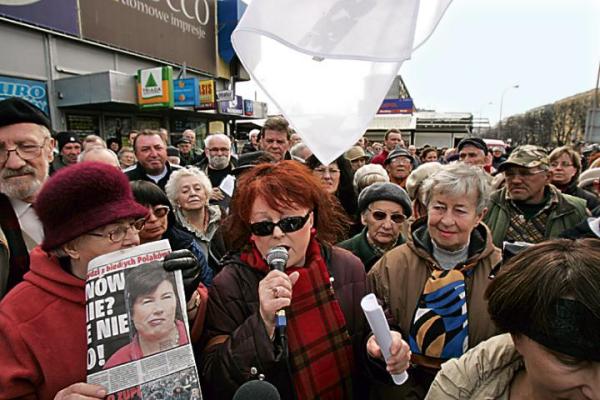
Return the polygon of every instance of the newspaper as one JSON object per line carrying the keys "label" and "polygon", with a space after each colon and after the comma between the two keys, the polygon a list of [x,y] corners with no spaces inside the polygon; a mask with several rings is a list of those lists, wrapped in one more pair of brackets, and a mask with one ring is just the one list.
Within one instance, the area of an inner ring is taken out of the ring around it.
{"label": "newspaper", "polygon": [[87,356],[87,382],[104,386],[108,392],[107,400],[144,399],[202,399],[200,384],[190,339],[181,271],[166,272],[160,262],[171,250],[167,239],[107,254],[96,258],[89,263],[86,286]]}

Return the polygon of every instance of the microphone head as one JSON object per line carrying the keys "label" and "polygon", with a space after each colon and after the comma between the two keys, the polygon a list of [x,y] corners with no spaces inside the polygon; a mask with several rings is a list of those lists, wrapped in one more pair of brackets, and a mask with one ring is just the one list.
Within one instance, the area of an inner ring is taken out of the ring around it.
{"label": "microphone head", "polygon": [[272,247],[268,252],[266,256],[266,261],[269,266],[279,268],[283,270],[288,260],[288,251],[285,247],[281,246]]}
{"label": "microphone head", "polygon": [[268,382],[260,380],[253,380],[248,382],[247,382],[240,386],[233,396],[233,400],[280,400],[281,398],[279,393],[275,386]]}

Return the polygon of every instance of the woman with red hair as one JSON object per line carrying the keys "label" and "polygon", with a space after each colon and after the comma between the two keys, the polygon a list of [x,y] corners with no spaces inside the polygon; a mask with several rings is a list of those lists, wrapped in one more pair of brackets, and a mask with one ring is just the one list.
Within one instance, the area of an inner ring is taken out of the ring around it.
{"label": "woman with red hair", "polygon": [[[305,166],[293,161],[283,161],[276,164],[258,165],[240,178],[231,205],[232,212],[226,223],[226,230],[237,253],[223,262],[223,269],[214,279],[209,298],[205,329],[207,342],[203,353],[202,372],[208,397],[218,399],[231,398],[236,389],[246,381],[261,378],[275,385],[282,399],[341,398],[363,398],[366,385],[361,381],[358,366],[367,354],[379,359],[382,353],[372,337],[365,346],[364,318],[359,302],[366,293],[364,268],[359,259],[347,251],[333,246],[344,229],[344,219],[338,207],[334,207],[330,196],[325,195],[318,181]],[[408,346],[394,332],[391,358],[386,365],[389,372],[400,373],[408,367]],[[289,255],[284,271],[270,270],[265,258],[274,247],[284,247]],[[282,317],[276,313],[285,308],[287,327],[282,327]]]}

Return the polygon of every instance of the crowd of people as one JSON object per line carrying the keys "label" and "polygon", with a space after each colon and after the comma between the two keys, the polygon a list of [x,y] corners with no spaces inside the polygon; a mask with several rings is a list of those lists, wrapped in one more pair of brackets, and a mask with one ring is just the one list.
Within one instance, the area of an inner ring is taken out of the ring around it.
{"label": "crowd of people", "polygon": [[[86,383],[85,279],[89,260],[113,251],[167,238],[174,252],[153,267],[151,283],[138,287],[133,273],[128,275],[129,306],[135,338],[108,361],[107,368],[165,350],[152,344],[156,329],[146,326],[142,316],[149,312],[137,299],[141,296],[159,299],[166,323],[159,335],[172,346],[190,342],[194,348],[204,399],[229,399],[246,381],[263,380],[274,385],[282,399],[600,399],[600,146],[546,148],[525,144],[513,148],[489,147],[482,139],[467,136],[453,149],[408,145],[399,130],[387,130],[381,144],[363,138],[330,164],[323,164],[282,116],[270,117],[260,130],[252,131],[238,153],[230,137],[222,133],[209,134],[200,147],[193,130],[185,130],[174,148],[166,131],[131,131],[127,145],[93,135],[83,138],[69,132],[53,133],[48,116],[23,99],[11,98],[0,103],[0,399],[103,399],[107,389]],[[368,293],[375,293],[388,318],[392,340],[387,359],[365,320],[359,301]],[[165,271],[182,270],[185,298],[180,302]],[[288,256],[283,270],[272,269],[267,259],[273,249],[282,247]],[[173,398],[200,397],[194,385],[189,385]],[[395,385],[390,375],[408,372],[408,381]],[[190,336],[186,335],[182,313],[188,313]],[[523,242],[517,255],[509,243]]]}

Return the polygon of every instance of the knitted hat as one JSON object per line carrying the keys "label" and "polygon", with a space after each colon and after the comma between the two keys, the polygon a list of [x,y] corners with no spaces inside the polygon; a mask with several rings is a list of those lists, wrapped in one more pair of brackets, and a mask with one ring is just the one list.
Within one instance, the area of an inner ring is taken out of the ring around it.
{"label": "knitted hat", "polygon": [[0,127],[21,123],[33,123],[44,126],[51,132],[51,124],[49,118],[38,108],[26,100],[16,97],[12,97],[7,99],[0,101]]}
{"label": "knitted hat", "polygon": [[436,172],[442,169],[442,165],[437,162],[430,162],[421,165],[416,169],[411,172],[407,179],[406,184],[406,190],[410,198],[414,200],[418,193],[418,191],[425,179],[432,175]]}
{"label": "knitted hat", "polygon": [[412,212],[410,198],[404,189],[398,185],[393,183],[375,183],[362,190],[358,198],[358,209],[359,213],[363,212],[373,202],[382,200],[386,200],[394,202],[402,206],[404,214],[407,218],[411,216]]}
{"label": "knitted hat", "polygon": [[392,151],[388,154],[388,156],[384,162],[385,165],[389,164],[393,159],[400,157],[404,157],[408,158],[411,162],[413,168],[417,167],[416,161],[410,152],[406,149],[398,146]]}
{"label": "knitted hat", "polygon": [[81,143],[77,136],[74,134],[70,132],[61,132],[57,134],[56,138],[58,145],[58,151],[61,152],[63,148],[66,144],[72,143],[76,143],[81,144]]}
{"label": "knitted hat", "polygon": [[593,184],[593,183],[596,179],[600,179],[600,168],[590,168],[582,173],[579,177],[578,186],[581,188],[585,188]]}
{"label": "knitted hat", "polygon": [[41,189],[34,204],[34,208],[43,226],[45,237],[41,246],[43,250],[48,251],[56,248],[90,231],[124,218],[142,218],[148,213],[147,209],[136,202],[133,197],[128,179],[123,173],[111,165],[94,162],[86,162],[77,164],[61,169],[52,176]]}
{"label": "knitted hat", "polygon": [[476,148],[483,150],[484,154],[487,155],[489,151],[486,143],[480,138],[463,138],[459,143],[457,147],[459,153],[466,145],[477,147]]}

